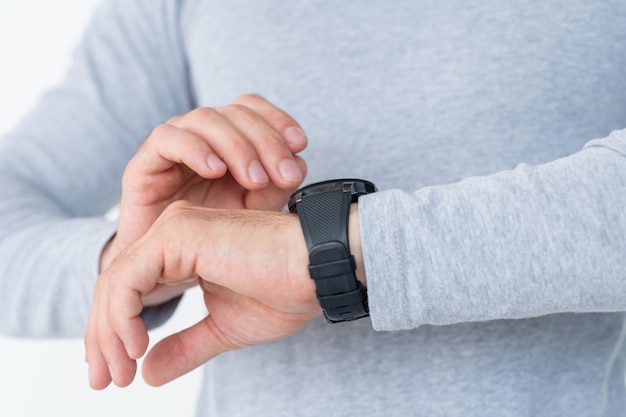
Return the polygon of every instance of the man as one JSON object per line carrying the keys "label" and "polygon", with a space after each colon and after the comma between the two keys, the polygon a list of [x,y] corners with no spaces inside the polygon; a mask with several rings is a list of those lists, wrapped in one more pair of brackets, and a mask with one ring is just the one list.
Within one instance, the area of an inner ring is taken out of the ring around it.
{"label": "man", "polygon": [[[26,297],[12,297],[5,304],[9,317],[29,317],[3,323],[4,330],[41,334],[52,329],[69,335],[84,324],[89,289],[99,257],[114,228],[93,218],[120,195],[116,180],[136,151],[137,142],[165,120],[199,106],[217,108],[246,92],[259,92],[307,132],[307,182],[359,177],[375,183],[380,191],[361,196],[349,216],[350,244],[360,285],[366,288],[370,318],[331,325],[323,318],[304,236],[319,230],[292,214],[261,211],[218,210],[178,201],[167,207],[144,235],[121,252],[98,279],[86,342],[94,387],[103,387],[110,377],[121,386],[131,382],[135,360],[145,349],[144,323],[149,327],[166,318],[176,300],[143,309],[155,284],[186,284],[199,276],[210,315],[201,323],[161,343],[147,358],[143,374],[150,383],[161,384],[208,359],[198,415],[555,415],[623,414],[623,315],[626,299],[620,291],[624,268],[625,141],[623,128],[623,27],[624,8],[620,5],[493,3],[455,5],[450,3],[331,4],[176,2],[142,3],[107,3],[89,31],[66,85],[45,101],[2,150],[4,242],[29,244],[21,276],[39,276],[33,262],[58,268],[53,276],[71,276],[71,284],[61,285],[56,279],[37,281],[40,291],[75,303],[34,303],[27,279],[2,283]],[[63,151],[75,146],[92,158],[64,158],[59,179],[45,177]],[[77,120],[55,117],[45,135],[27,129],[32,125],[44,130],[48,113],[81,114]],[[57,254],[78,252],[73,245],[90,248],[88,260]],[[78,173],[89,172],[95,180],[66,183]],[[284,135],[283,157],[295,152]],[[1,275],[16,277],[15,261]],[[264,169],[277,174],[279,157]],[[282,185],[283,196],[296,182]],[[4,260],[15,254],[5,248]]]}

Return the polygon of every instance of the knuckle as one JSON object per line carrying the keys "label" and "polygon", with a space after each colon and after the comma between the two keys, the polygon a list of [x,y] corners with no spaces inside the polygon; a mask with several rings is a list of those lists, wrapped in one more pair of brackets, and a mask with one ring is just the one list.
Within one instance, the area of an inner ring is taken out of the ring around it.
{"label": "knuckle", "polygon": [[156,127],[152,130],[152,134],[150,136],[149,135],[147,140],[149,140],[156,137],[161,137],[166,135],[171,131],[172,127],[169,123],[162,123]]}
{"label": "knuckle", "polygon": [[167,120],[166,124],[174,124],[178,122],[183,116],[182,114],[177,114],[179,115],[176,115]]}
{"label": "knuckle", "polygon": [[204,106],[206,107],[199,107],[191,111],[184,117],[192,123],[201,120],[210,120],[218,116],[218,112],[213,108]]}
{"label": "knuckle", "polygon": [[188,200],[177,200],[168,205],[163,211],[155,223],[155,230],[157,234],[163,233],[167,236],[170,232],[175,231],[177,233],[183,230],[184,226],[193,215],[193,210],[196,206]]}
{"label": "knuckle", "polygon": [[245,123],[252,124],[258,124],[260,118],[251,108],[239,103],[234,103],[219,109],[225,116],[230,118],[234,118]]}
{"label": "knuckle", "polygon": [[275,128],[281,131],[297,122],[286,112],[261,96],[257,94],[247,94],[237,99],[233,104],[241,104],[252,109],[257,109],[259,114],[263,115],[264,120]]}
{"label": "knuckle", "polygon": [[211,117],[215,115],[216,111],[214,108],[206,106],[201,106],[203,107],[198,107],[188,113],[191,115],[202,117]]}
{"label": "knuckle", "polygon": [[267,100],[259,94],[257,93],[248,93],[240,96],[232,103],[246,104],[262,102],[266,102]]}
{"label": "knuckle", "polygon": [[168,205],[163,212],[164,215],[167,215],[167,217],[177,217],[181,216],[189,210],[193,205],[192,203],[186,200],[177,200]]}
{"label": "knuckle", "polygon": [[170,135],[172,130],[172,126],[168,123],[164,123],[159,125],[154,128],[151,134],[144,143],[144,147],[147,142],[152,142],[156,140],[159,141],[166,137]]}

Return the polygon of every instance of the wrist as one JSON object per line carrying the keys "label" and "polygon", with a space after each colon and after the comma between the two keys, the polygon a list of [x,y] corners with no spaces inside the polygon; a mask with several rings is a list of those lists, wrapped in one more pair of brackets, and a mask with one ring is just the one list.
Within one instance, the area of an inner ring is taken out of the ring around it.
{"label": "wrist", "polygon": [[367,296],[365,292],[365,273],[363,263],[358,222],[358,208],[355,204],[359,196],[376,192],[376,186],[368,181],[357,179],[338,179],[311,184],[296,191],[291,197],[289,203],[290,211],[298,214],[309,255],[309,272],[316,284],[318,300],[328,321],[334,323],[353,320],[368,316]]}
{"label": "wrist", "polygon": [[355,273],[363,288],[367,288],[367,283],[362,251],[360,235],[360,226],[358,214],[358,203],[352,203],[350,209],[348,229],[348,235],[350,250],[355,261],[356,267]]}

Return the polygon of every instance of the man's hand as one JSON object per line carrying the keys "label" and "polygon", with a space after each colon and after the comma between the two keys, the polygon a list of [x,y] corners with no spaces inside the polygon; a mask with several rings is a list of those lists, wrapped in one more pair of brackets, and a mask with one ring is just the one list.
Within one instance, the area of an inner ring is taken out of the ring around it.
{"label": "man's hand", "polygon": [[175,201],[184,200],[214,208],[278,210],[285,205],[290,194],[300,185],[306,173],[306,163],[295,154],[306,148],[307,140],[297,122],[286,113],[258,95],[244,95],[230,105],[220,108],[199,108],[170,120],[156,128],[129,163],[123,177],[119,217],[117,234],[108,245],[102,257],[101,270],[105,269],[114,257],[144,234],[168,205]]}
{"label": "man's hand", "polygon": [[200,280],[209,314],[196,325],[168,337],[154,347],[144,361],[143,374],[146,381],[153,385],[161,385],[199,366],[222,352],[283,338],[297,331],[311,319],[321,314],[314,283],[308,273],[308,254],[298,219],[293,214],[247,210],[216,210],[183,202],[169,206],[142,239],[125,250],[98,279],[85,340],[86,358],[90,367],[90,385],[98,390],[106,387],[112,380],[120,387],[132,383],[136,370],[136,360],[144,355],[148,346],[148,335],[140,315],[143,307],[142,298],[158,284],[173,284],[195,278]]}
{"label": "man's hand", "polygon": [[[307,143],[306,137],[295,120],[286,113],[258,95],[244,95],[228,106],[220,108],[199,108],[175,118],[156,128],[129,163],[123,177],[121,198],[117,233],[105,248],[101,257],[101,270],[105,269],[114,257],[144,234],[168,205],[180,199],[209,207],[240,209],[279,210],[285,205],[289,196],[301,183],[306,173],[306,164],[296,153],[302,151]],[[194,284],[188,282],[177,285],[159,286],[144,297],[144,305],[156,305],[175,297]]]}

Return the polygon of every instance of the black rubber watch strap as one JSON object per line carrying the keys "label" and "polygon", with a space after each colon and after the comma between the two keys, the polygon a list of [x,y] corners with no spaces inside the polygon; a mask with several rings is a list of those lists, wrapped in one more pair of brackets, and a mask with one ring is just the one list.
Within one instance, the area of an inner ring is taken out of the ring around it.
{"label": "black rubber watch strap", "polygon": [[[339,179],[335,187],[327,187],[310,194],[302,192],[295,201],[290,201],[290,211],[298,213],[309,252],[309,270],[311,277],[316,283],[318,299],[328,321],[337,322],[352,320],[368,316],[367,299],[355,273],[356,265],[349,248],[348,237],[348,222],[351,204],[362,192],[353,193],[354,189],[344,187]],[[320,184],[334,183],[331,181]],[[314,187],[315,184],[304,189]],[[359,190],[366,190],[361,186]]]}

